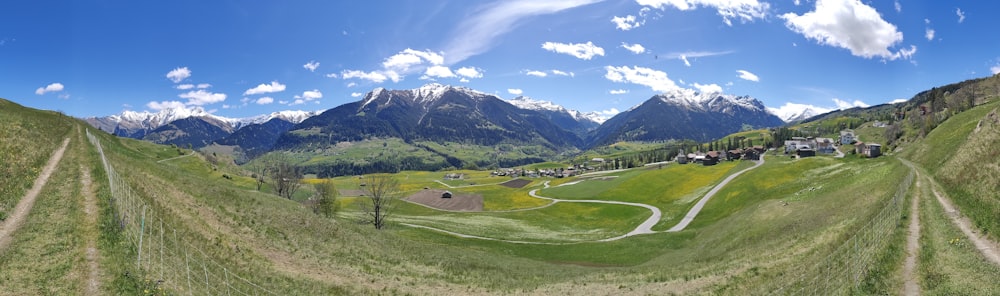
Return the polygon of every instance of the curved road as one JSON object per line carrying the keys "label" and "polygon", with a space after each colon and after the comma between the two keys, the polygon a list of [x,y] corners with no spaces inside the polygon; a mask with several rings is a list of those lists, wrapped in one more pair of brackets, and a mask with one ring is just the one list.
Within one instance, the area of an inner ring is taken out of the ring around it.
{"label": "curved road", "polygon": [[[552,203],[538,208],[542,208],[550,206],[560,202],[612,204],[632,206],[645,208],[651,210],[651,216],[631,231],[623,235],[599,240],[595,242],[607,242],[619,240],[630,236],[656,233],[658,232],[651,229],[662,219],[662,211],[658,208],[647,204],[617,201],[599,200],[575,200],[559,199],[541,196],[537,194],[538,189],[529,191],[529,195],[536,198],[550,200]],[[687,214],[678,224],[665,232],[677,232],[682,230],[688,226],[702,209],[710,198],[736,177],[748,171],[756,168],[764,164],[764,155],[766,152],[761,154],[761,159],[753,166],[738,172],[729,176],[707,193]],[[401,225],[417,228],[421,228],[440,232],[464,238],[472,238],[513,243],[530,244],[548,244],[555,245],[580,243],[581,242],[552,243],[519,241],[507,240],[463,234],[427,226],[404,223]],[[558,185],[561,186],[572,185],[583,181],[578,181]],[[439,181],[439,183],[451,188],[456,188]],[[549,188],[549,182],[545,181],[544,187]]]}
{"label": "curved road", "polygon": [[669,232],[677,232],[685,229],[693,220],[702,209],[711,197],[713,196],[732,180],[744,173],[748,171],[756,168],[764,164],[764,155],[767,153],[765,152],[760,155],[760,160],[753,166],[738,172],[729,176],[716,186],[709,191],[685,216],[678,224],[666,231]]}

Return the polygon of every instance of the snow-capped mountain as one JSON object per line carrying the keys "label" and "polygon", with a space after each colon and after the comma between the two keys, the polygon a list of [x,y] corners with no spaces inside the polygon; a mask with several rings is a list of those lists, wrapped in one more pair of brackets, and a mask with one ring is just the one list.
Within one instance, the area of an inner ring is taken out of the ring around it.
{"label": "snow-capped mountain", "polygon": [[119,114],[102,117],[92,117],[83,119],[95,127],[121,136],[135,138],[142,138],[149,132],[178,120],[194,117],[208,118],[217,124],[225,125],[221,128],[236,130],[251,124],[260,124],[276,118],[294,123],[298,123],[310,117],[318,114],[322,111],[294,111],[290,110],[273,112],[273,113],[243,118],[231,118],[214,115],[206,111],[201,107],[175,108],[163,109],[157,112],[126,110]]}
{"label": "snow-capped mountain", "polygon": [[561,106],[549,101],[542,101],[523,96],[519,96],[507,101],[507,102],[521,109],[536,111],[546,116],[557,125],[567,130],[574,132],[582,138],[585,137],[586,133],[596,128],[604,121],[597,112],[592,112],[586,113],[574,110],[569,110]]}
{"label": "snow-capped mountain", "polygon": [[771,113],[776,115],[786,122],[795,122],[804,120],[815,116],[833,111],[833,109],[823,108],[810,105],[793,103],[788,103],[778,108],[767,108]]}
{"label": "snow-capped mountain", "polygon": [[613,117],[597,128],[589,139],[591,145],[603,145],[621,141],[652,141],[672,139],[690,139],[701,141],[716,139],[740,130],[746,124],[757,128],[779,126],[785,123],[781,119],[767,111],[766,107],[757,99],[747,96],[737,96],[718,93],[701,93],[691,90],[677,90],[654,96],[643,103]]}
{"label": "snow-capped mountain", "polygon": [[[290,149],[317,144],[312,142],[351,141],[387,137],[416,142],[421,141],[471,143],[490,146],[502,143],[530,143],[544,145],[554,150],[574,149],[580,142],[580,138],[556,124],[541,112],[521,109],[494,95],[466,88],[431,83],[415,89],[395,90],[376,88],[364,96],[361,100],[336,107],[295,125],[292,130],[319,130],[321,134],[288,132],[282,135],[275,149]],[[568,120],[575,122],[567,113]]]}

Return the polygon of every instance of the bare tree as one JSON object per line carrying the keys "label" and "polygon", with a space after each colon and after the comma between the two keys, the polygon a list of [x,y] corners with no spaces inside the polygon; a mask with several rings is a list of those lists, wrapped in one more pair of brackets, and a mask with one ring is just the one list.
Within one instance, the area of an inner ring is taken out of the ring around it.
{"label": "bare tree", "polygon": [[289,199],[291,199],[301,185],[300,182],[303,176],[300,168],[290,163],[289,159],[277,159],[272,162],[268,172],[273,183],[274,189],[279,196]]}
{"label": "bare tree", "polygon": [[360,199],[362,209],[366,214],[363,218],[365,223],[371,224],[377,229],[383,229],[386,224],[386,219],[390,214],[395,200],[399,191],[399,182],[387,174],[373,174],[367,176],[365,187],[366,194],[364,199]]}

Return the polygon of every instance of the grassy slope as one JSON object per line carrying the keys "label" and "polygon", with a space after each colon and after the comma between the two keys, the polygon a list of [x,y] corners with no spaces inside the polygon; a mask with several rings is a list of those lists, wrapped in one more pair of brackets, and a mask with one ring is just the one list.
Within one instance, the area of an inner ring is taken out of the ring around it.
{"label": "grassy slope", "polygon": [[941,182],[946,192],[959,208],[962,213],[970,217],[979,229],[985,232],[994,240],[1000,240],[1000,222],[997,218],[1000,214],[1000,188],[997,181],[1000,177],[996,148],[1000,141],[1000,133],[995,125],[989,125],[977,134],[973,132],[980,120],[1000,106],[999,101],[977,107],[953,116],[928,134],[924,140],[905,149],[904,156],[920,165]]}
{"label": "grassy slope", "polygon": [[71,130],[70,120],[56,116],[57,112],[36,110],[23,107],[15,103],[0,99],[0,151],[0,220],[4,220],[8,212],[14,208],[22,196],[31,186],[47,160]]}

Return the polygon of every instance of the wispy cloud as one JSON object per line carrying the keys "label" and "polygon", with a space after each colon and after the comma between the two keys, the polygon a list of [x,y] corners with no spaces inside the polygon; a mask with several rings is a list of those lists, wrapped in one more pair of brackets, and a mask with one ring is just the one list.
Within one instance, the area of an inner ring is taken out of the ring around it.
{"label": "wispy cloud", "polygon": [[746,80],[755,82],[759,82],[759,77],[755,74],[745,70],[737,70],[737,71],[740,75],[739,74],[739,78]]}
{"label": "wispy cloud", "polygon": [[522,96],[523,90],[519,89],[511,88],[506,90],[508,91],[509,94],[520,96],[521,94]]}
{"label": "wispy cloud", "polygon": [[762,19],[766,17],[770,8],[770,4],[766,2],[761,2],[757,0],[741,0],[737,1],[715,0],[636,0],[637,4],[663,10],[670,6],[682,11],[692,10],[700,6],[714,8],[723,19],[723,22],[732,27],[732,19],[738,19],[743,22],[753,21],[755,19]]}
{"label": "wispy cloud", "polygon": [[511,31],[525,20],[531,17],[555,13],[569,9],[594,3],[601,0],[539,1],[534,0],[516,0],[512,1],[497,1],[480,7],[474,10],[472,14],[457,25],[451,34],[450,39],[443,48],[447,56],[447,64],[454,64],[465,60],[470,57],[486,52],[496,44],[497,38]]}
{"label": "wispy cloud", "polygon": [[244,95],[254,95],[258,94],[280,92],[286,90],[286,85],[280,83],[276,81],[273,81],[269,84],[260,84],[253,88],[249,89],[245,91]]}
{"label": "wispy cloud", "polygon": [[695,58],[706,57],[718,56],[731,54],[736,51],[728,50],[730,51],[698,51],[676,52],[672,52],[662,56],[665,58],[670,59],[677,59],[682,61],[686,66],[690,67],[691,65],[689,59]]}
{"label": "wispy cloud", "polygon": [[303,65],[303,67],[311,72],[315,72],[315,71],[320,65],[320,63],[316,61],[311,61]]}
{"label": "wispy cloud", "polygon": [[622,41],[621,47],[632,52],[636,54],[640,54],[646,51],[645,46],[644,48],[641,44],[635,43],[637,44],[630,44],[623,42]]}

